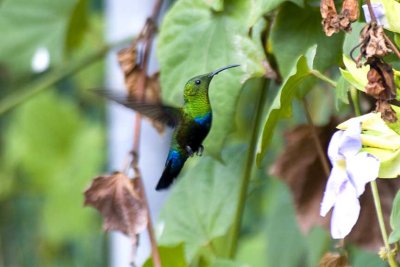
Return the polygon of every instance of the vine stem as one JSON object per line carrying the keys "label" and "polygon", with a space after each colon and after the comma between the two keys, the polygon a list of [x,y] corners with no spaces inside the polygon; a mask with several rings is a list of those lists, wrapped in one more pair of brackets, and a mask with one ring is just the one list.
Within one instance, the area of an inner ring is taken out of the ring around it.
{"label": "vine stem", "polygon": [[[132,162],[131,164],[137,176],[139,192],[142,198],[145,207],[147,211],[147,229],[151,245],[151,253],[153,261],[153,265],[156,267],[162,267],[161,258],[159,252],[150,211],[150,207],[145,190],[144,184],[140,170],[138,166],[139,158],[139,153],[141,133],[142,117],[140,113],[136,112],[134,126],[134,130],[132,154]],[[144,42],[143,59],[140,66],[140,71],[136,85],[138,97],[141,101],[145,101],[145,94],[147,79],[148,63],[151,50],[151,46],[156,30],[155,24],[156,25],[160,12],[163,0],[157,0],[154,4],[151,16],[147,20],[140,34],[141,37],[144,37]],[[134,40],[133,45],[136,44]]]}
{"label": "vine stem", "polygon": [[[372,193],[378,221],[382,237],[386,251],[386,253],[388,261],[390,267],[398,267],[398,265],[395,260],[394,256],[391,252],[391,248],[389,242],[388,244],[388,239],[387,232],[385,226],[382,209],[381,205],[380,198],[376,181],[375,180],[370,182],[371,189]],[[359,103],[358,94],[354,92],[351,92],[352,101],[354,108],[356,116],[361,116],[361,113]],[[352,90],[358,90],[353,88]]]}
{"label": "vine stem", "polygon": [[249,183],[251,176],[252,171],[255,157],[255,153],[257,142],[258,133],[260,129],[260,122],[262,114],[263,108],[263,103],[265,102],[267,81],[268,80],[264,79],[260,86],[261,91],[258,100],[256,108],[256,115],[253,124],[253,130],[251,136],[250,143],[247,156],[246,161],[245,169],[242,176],[241,181],[238,203],[232,228],[229,251],[229,258],[233,259],[236,253],[237,249],[238,240],[240,235],[241,224],[245,206]]}
{"label": "vine stem", "polygon": [[312,135],[317,151],[318,154],[326,177],[328,177],[330,173],[330,168],[329,163],[326,156],[317,132],[316,128],[314,124],[309,110],[307,101],[305,97],[303,97],[302,100],[303,105],[308,123],[311,129]]}

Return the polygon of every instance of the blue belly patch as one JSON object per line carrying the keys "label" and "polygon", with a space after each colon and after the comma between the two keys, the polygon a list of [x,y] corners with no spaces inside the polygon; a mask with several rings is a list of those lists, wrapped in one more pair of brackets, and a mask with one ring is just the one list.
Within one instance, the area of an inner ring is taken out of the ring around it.
{"label": "blue belly patch", "polygon": [[175,168],[181,165],[182,163],[182,159],[181,155],[177,150],[173,149],[174,150],[170,150],[170,151],[167,158],[167,162],[171,161],[171,167],[174,168]]}
{"label": "blue belly patch", "polygon": [[204,115],[196,116],[194,119],[195,122],[201,125],[210,124],[211,122],[212,115],[211,112],[209,112]]}

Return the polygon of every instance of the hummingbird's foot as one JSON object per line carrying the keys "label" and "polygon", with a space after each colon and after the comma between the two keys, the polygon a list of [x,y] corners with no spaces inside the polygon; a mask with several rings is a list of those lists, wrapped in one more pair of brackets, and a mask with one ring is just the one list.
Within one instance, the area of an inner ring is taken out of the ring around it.
{"label": "hummingbird's foot", "polygon": [[201,144],[196,152],[197,157],[198,156],[202,156],[204,150],[204,146],[202,145]]}
{"label": "hummingbird's foot", "polygon": [[194,153],[191,147],[190,146],[186,146],[186,148],[185,148],[187,152],[189,155],[189,157],[191,157],[195,154]]}

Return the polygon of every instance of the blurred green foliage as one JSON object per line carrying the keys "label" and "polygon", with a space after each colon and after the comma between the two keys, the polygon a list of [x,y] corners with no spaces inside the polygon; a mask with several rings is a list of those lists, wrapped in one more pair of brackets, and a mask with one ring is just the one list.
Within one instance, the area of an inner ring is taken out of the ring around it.
{"label": "blurred green foliage", "polygon": [[[0,117],[0,266],[107,266],[107,258],[106,235],[101,232],[101,222],[98,215],[93,209],[83,208],[83,192],[90,182],[90,178],[98,174],[105,167],[105,132],[103,120],[103,112],[90,96],[85,95],[82,89],[103,83],[103,64],[101,60],[75,76],[56,84],[46,92],[30,99],[11,112]],[[17,92],[15,87],[27,84],[45,74],[32,74],[31,69],[31,58],[38,47],[45,47],[50,51],[51,59],[49,72],[71,60],[78,60],[93,50],[94,44],[102,43],[103,27],[100,7],[96,8],[87,1],[52,1],[42,0],[28,1],[24,0],[10,1],[5,0],[0,6],[0,32],[3,37],[0,46],[0,97]]]}

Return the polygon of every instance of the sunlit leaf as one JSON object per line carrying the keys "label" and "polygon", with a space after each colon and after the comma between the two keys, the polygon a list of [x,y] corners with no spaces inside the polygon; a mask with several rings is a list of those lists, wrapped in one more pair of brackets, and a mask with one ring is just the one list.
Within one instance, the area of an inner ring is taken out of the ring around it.
{"label": "sunlit leaf", "polygon": [[291,116],[291,112],[292,100],[295,95],[297,90],[300,83],[309,76],[310,70],[309,66],[307,64],[307,58],[304,56],[300,56],[297,61],[297,66],[292,70],[292,74],[284,81],[267,113],[267,114],[264,120],[262,132],[258,141],[256,161],[260,164],[267,150],[269,144],[271,140],[276,125],[279,119],[286,118]]}
{"label": "sunlit leaf", "polygon": [[164,228],[163,232],[160,239],[160,243],[164,245],[171,245],[178,244],[182,242],[185,244],[185,253],[188,260],[192,259],[200,249],[209,245],[214,238],[224,235],[230,227],[233,221],[235,208],[237,204],[239,181],[243,164],[243,155],[246,151],[243,146],[237,146],[226,150],[224,154],[229,160],[226,165],[221,164],[210,157],[204,157],[199,160],[192,166],[184,172],[181,178],[175,185],[167,202],[162,212],[160,221]]}
{"label": "sunlit leaf", "polygon": [[[163,266],[179,267],[185,267],[189,266],[186,263],[184,255],[184,247],[181,243],[180,245],[174,246],[159,246],[158,248],[161,260],[161,262]],[[143,267],[152,267],[154,266],[153,261],[151,256],[144,264]]]}
{"label": "sunlit leaf", "polygon": [[341,72],[344,78],[353,86],[359,90],[364,91],[365,91],[365,86],[368,84],[367,75],[369,68],[369,66],[362,66],[361,68],[357,68],[356,63],[344,55],[343,57],[343,61],[346,67],[346,70],[342,69],[340,69]]}
{"label": "sunlit leaf", "polygon": [[375,3],[379,3],[383,4],[384,9],[385,13],[385,16],[387,20],[388,25],[387,29],[394,32],[400,33],[400,22],[399,18],[400,10],[400,3],[394,0],[373,0],[370,2]]}

